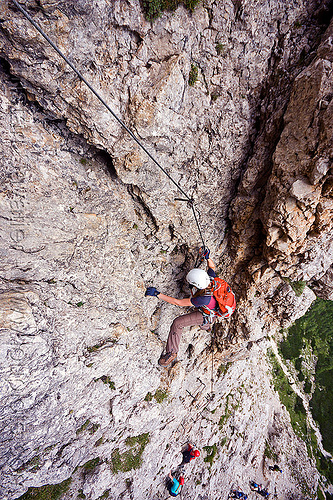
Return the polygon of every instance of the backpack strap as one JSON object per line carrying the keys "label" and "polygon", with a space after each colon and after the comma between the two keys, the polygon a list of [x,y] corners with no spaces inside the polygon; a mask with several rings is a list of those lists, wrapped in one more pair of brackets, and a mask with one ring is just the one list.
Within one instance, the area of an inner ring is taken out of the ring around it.
{"label": "backpack strap", "polygon": [[199,308],[199,311],[202,313],[203,317],[203,325],[208,324],[212,324],[214,319],[217,315],[217,313],[215,310],[211,310],[208,308],[204,308],[204,306],[203,306]]}

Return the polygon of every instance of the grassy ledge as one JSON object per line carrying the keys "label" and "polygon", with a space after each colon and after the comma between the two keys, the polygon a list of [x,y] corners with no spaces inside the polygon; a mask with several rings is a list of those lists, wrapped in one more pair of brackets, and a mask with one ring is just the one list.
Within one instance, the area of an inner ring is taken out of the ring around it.
{"label": "grassy ledge", "polygon": [[147,20],[152,21],[157,18],[161,16],[164,11],[172,11],[176,10],[179,5],[184,5],[185,8],[192,12],[200,1],[201,0],[142,0],[141,2],[144,13]]}

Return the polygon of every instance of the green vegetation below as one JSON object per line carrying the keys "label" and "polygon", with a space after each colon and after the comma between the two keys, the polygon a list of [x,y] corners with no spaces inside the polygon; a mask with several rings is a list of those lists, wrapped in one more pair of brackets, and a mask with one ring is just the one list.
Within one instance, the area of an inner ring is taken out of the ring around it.
{"label": "green vegetation below", "polygon": [[288,330],[288,337],[280,345],[280,350],[284,358],[293,361],[295,367],[299,372],[298,376],[299,380],[305,379],[304,389],[306,393],[311,393],[311,385],[308,379],[308,374],[303,367],[304,352],[310,352],[317,360],[315,371],[315,389],[310,402],[310,406],[315,420],[318,422],[323,439],[323,447],[332,454],[333,452],[333,427],[331,424],[331,416],[333,412],[333,387],[332,383],[333,371],[333,301],[329,301],[317,299],[307,313],[301,318],[296,321]]}
{"label": "green vegetation below", "polygon": [[265,444],[265,448],[264,455],[265,456],[270,459],[271,459],[275,462],[279,461],[278,460],[278,456],[277,454],[272,447],[271,443],[270,442],[266,440]]}
{"label": "green vegetation below", "polygon": [[157,389],[154,395],[149,392],[147,394],[144,399],[148,402],[151,402],[154,397],[157,403],[162,403],[168,396],[168,392],[161,389]]}
{"label": "green vegetation below", "polygon": [[237,400],[236,397],[229,393],[226,398],[226,403],[225,407],[224,414],[221,415],[219,422],[219,429],[222,430],[224,426],[230,417],[238,410],[240,405],[240,401]]}
{"label": "green vegetation below", "polygon": [[[333,404],[333,390],[332,386],[333,374],[333,369],[325,369],[316,374],[316,388],[310,403],[312,413],[316,421],[318,422],[323,439],[323,447],[332,454],[333,452],[333,428],[332,424]],[[317,368],[319,364],[319,360],[318,359]]]}
{"label": "green vegetation below", "polygon": [[217,454],[217,447],[215,443],[213,446],[207,446],[203,447],[206,453],[206,457],[204,458],[204,462],[209,463],[211,467]]}
{"label": "green vegetation below", "polygon": [[69,478],[61,483],[54,485],[45,485],[41,487],[30,487],[26,493],[20,496],[18,500],[56,500],[60,499],[62,495],[66,493],[69,487],[72,480],[73,479]]}
{"label": "green vegetation below", "polygon": [[306,419],[306,412],[301,399],[293,390],[290,385],[289,382],[273,352],[269,350],[268,354],[269,360],[272,367],[272,371],[274,388],[279,394],[281,402],[286,408],[289,413],[291,419],[291,423],[296,434],[306,442],[308,434],[308,429]]}
{"label": "green vegetation below", "polygon": [[183,4],[185,8],[186,8],[192,12],[197,4],[198,4],[200,0],[142,0],[142,4],[145,15],[147,19],[151,21],[161,16],[164,11],[172,11],[176,10],[179,5]]}
{"label": "green vegetation below", "polygon": [[142,455],[145,448],[149,441],[149,433],[145,433],[138,436],[128,437],[125,442],[126,446],[130,449],[121,454],[118,449],[114,450],[111,456],[111,468],[113,473],[116,474],[119,472],[127,472],[133,469],[139,469],[142,463]]}
{"label": "green vegetation below", "polygon": [[109,488],[108,490],[106,490],[100,497],[99,496],[97,500],[103,500],[109,498],[110,492]]}
{"label": "green vegetation below", "polygon": [[85,463],[82,467],[85,471],[93,471],[96,467],[102,463],[100,459],[100,457],[95,457],[97,458],[92,459]]}
{"label": "green vegetation below", "polygon": [[284,278],[284,279],[292,288],[294,292],[297,297],[300,297],[304,291],[305,288],[307,284],[305,281],[292,282],[289,278]]}
{"label": "green vegetation below", "polygon": [[111,390],[115,390],[115,383],[111,380],[109,376],[105,375],[103,375],[103,376],[97,379],[96,378],[95,381],[100,380],[105,384],[109,386]]}
{"label": "green vegetation below", "polygon": [[89,419],[87,419],[76,432],[76,435],[78,435],[83,432],[87,430],[91,435],[95,433],[98,429],[100,426],[100,424],[91,423]]}
{"label": "green vegetation below", "polygon": [[217,377],[220,378],[220,377],[225,375],[227,372],[229,368],[232,364],[233,363],[229,362],[228,363],[220,365],[217,371]]}
{"label": "green vegetation below", "polygon": [[191,69],[189,74],[189,78],[188,82],[190,86],[194,86],[194,85],[198,79],[198,67],[192,63],[191,65]]}
{"label": "green vegetation below", "polygon": [[[322,455],[318,452],[316,455],[316,465],[319,472],[326,477],[331,484],[333,484],[333,464],[330,459],[327,459]],[[332,500],[333,500],[333,495],[331,496]],[[326,497],[329,498],[331,497]]]}
{"label": "green vegetation below", "polygon": [[[273,352],[269,350],[268,355],[272,368],[273,382],[275,390],[279,393],[280,400],[285,406],[290,416],[292,426],[296,434],[305,442],[309,456],[315,458],[317,462],[317,469],[332,482],[333,476],[333,464],[329,464],[322,456],[318,448],[317,440],[313,429],[308,425],[306,413],[302,400],[292,389],[287,378]],[[272,448],[270,443],[266,441],[266,443],[264,455],[276,461],[278,457]],[[332,476],[329,475],[330,471],[330,467],[332,467]]]}

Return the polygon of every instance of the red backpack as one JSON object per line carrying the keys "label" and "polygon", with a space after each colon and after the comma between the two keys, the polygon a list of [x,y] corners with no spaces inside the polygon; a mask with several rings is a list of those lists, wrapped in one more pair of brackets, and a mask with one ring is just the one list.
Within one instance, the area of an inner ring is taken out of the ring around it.
{"label": "red backpack", "polygon": [[236,306],[236,302],[234,294],[231,289],[227,282],[226,282],[220,278],[216,277],[211,281],[211,290],[215,299],[216,299],[218,306],[217,310],[212,311],[204,305],[200,307],[204,314],[212,315],[220,317],[229,318],[235,310]]}

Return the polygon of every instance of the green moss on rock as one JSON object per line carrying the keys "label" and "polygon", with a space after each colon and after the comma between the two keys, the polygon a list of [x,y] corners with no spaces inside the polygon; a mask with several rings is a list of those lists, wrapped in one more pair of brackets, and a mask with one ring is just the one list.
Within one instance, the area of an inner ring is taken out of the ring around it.
{"label": "green moss on rock", "polygon": [[206,453],[206,457],[204,458],[204,462],[209,463],[209,464],[211,467],[217,454],[218,453],[216,444],[215,444],[211,446],[207,446],[203,447],[203,448]]}
{"label": "green moss on rock", "polygon": [[149,433],[145,433],[138,436],[130,437],[126,438],[125,444],[129,449],[121,454],[118,448],[112,452],[111,459],[111,469],[114,474],[116,474],[119,472],[127,472],[133,469],[137,469],[141,467],[142,461],[142,455],[145,448],[149,441]]}
{"label": "green moss on rock", "polygon": [[281,402],[286,408],[290,415],[292,427],[297,435],[301,438],[305,440],[307,439],[308,429],[306,418],[306,412],[301,398],[293,391],[285,374],[279,364],[274,354],[270,351],[268,354],[272,368],[273,382],[275,390],[278,392]]}
{"label": "green moss on rock", "polygon": [[[326,450],[333,454],[333,428],[331,424],[331,416],[333,412],[333,388],[332,384],[333,374],[333,301],[317,299],[312,305],[305,315],[299,319],[289,328],[287,338],[280,345],[280,349],[281,353],[284,358],[292,361],[297,371],[304,375],[298,375],[299,380],[304,379],[304,392],[309,394],[313,393],[310,405],[313,416],[319,425],[323,440],[323,445]],[[312,372],[307,372],[301,358],[311,359],[311,357],[317,360]]]}
{"label": "green moss on rock", "polygon": [[194,85],[198,79],[198,67],[192,63],[191,65],[191,69],[189,74],[189,78],[188,82],[190,86],[194,86]]}
{"label": "green moss on rock", "polygon": [[72,479],[68,477],[68,479],[59,484],[51,485],[46,485],[39,487],[30,487],[26,493],[21,496],[18,500],[57,500],[61,498],[68,490]]}
{"label": "green moss on rock", "polygon": [[183,4],[186,8],[192,12],[200,0],[142,0],[142,4],[145,15],[148,20],[152,21],[157,18],[161,16],[164,11],[174,11],[179,5]]}
{"label": "green moss on rock", "polygon": [[93,471],[97,466],[101,464],[100,456],[95,458],[88,461],[82,466],[85,471]]}

